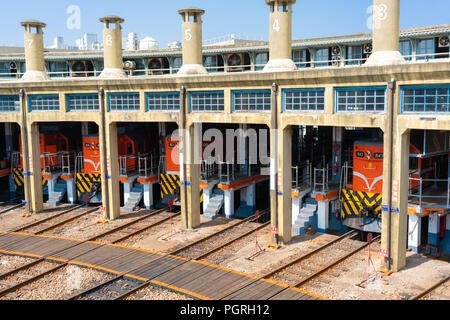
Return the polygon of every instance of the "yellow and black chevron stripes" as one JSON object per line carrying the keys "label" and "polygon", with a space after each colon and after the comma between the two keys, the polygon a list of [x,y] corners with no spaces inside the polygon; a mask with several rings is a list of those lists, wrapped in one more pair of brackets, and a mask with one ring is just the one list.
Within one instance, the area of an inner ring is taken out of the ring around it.
{"label": "yellow and black chevron stripes", "polygon": [[162,199],[166,196],[175,194],[177,189],[179,189],[181,184],[180,183],[180,179],[178,175],[162,174],[160,175],[161,197]]}
{"label": "yellow and black chevron stripes", "polygon": [[[22,168],[13,168],[13,176],[16,190],[24,185],[24,181],[23,170]],[[48,186],[48,180],[43,177],[44,171],[43,169],[42,171],[42,185],[43,187]]]}
{"label": "yellow and black chevron stripes", "polygon": [[362,210],[372,210],[378,217],[381,213],[382,205],[382,194],[374,193],[369,193],[356,191],[349,189],[342,189],[341,201],[342,203],[342,218],[345,218],[347,216],[359,216]]}
{"label": "yellow and black chevron stripes", "polygon": [[15,186],[16,191],[18,188],[23,186],[24,184],[24,182],[23,169],[17,168],[13,168],[13,177],[15,185]]}
{"label": "yellow and black chevron stripes", "polygon": [[[178,175],[162,174],[160,176],[161,198],[162,199],[167,196],[172,196],[180,192],[179,190],[181,185],[180,181],[180,177]],[[203,201],[203,187],[200,187],[200,203],[204,202]]]}
{"label": "yellow and black chevron stripes", "polygon": [[89,193],[94,182],[101,182],[101,174],[95,174],[77,173],[76,182],[76,186],[77,196],[80,197],[82,193]]}

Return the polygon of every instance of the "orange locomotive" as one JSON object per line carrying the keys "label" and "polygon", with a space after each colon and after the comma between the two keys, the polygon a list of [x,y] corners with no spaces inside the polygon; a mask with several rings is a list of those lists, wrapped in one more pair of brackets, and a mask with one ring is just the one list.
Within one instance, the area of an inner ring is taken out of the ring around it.
{"label": "orange locomotive", "polygon": [[[88,136],[83,136],[82,140],[83,144],[83,153],[77,157],[77,178],[76,182],[77,196],[82,202],[86,193],[89,197],[91,203],[98,203],[102,201],[100,189],[101,183],[101,169],[100,144],[98,135],[92,135]],[[118,136],[118,154],[119,158],[123,156],[135,156],[149,151],[150,145],[150,140],[146,137],[135,137],[130,134],[122,134]],[[137,157],[126,157],[126,167],[131,170],[137,170],[138,162]]]}
{"label": "orange locomotive", "polygon": [[[39,138],[40,142],[40,148],[41,168],[42,172],[46,169],[51,171],[58,168],[58,157],[57,153],[64,151],[69,151],[70,146],[68,138],[61,133],[42,133]],[[19,135],[19,152],[15,152],[13,155],[12,164],[12,173],[11,178],[14,179],[14,185],[16,191],[24,185],[23,169],[23,158],[21,137]],[[42,176],[43,193],[47,195],[47,180]]]}

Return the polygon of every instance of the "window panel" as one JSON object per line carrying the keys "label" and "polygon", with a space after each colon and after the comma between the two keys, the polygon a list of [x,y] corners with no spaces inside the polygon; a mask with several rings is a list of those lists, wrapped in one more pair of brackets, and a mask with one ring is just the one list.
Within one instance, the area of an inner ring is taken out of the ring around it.
{"label": "window panel", "polygon": [[68,109],[70,111],[94,111],[99,110],[99,101],[98,94],[93,93],[95,94],[73,94],[67,95],[67,99]]}
{"label": "window panel", "polygon": [[59,95],[30,95],[29,98],[29,107],[30,111],[58,111],[59,109]]}
{"label": "window panel", "polygon": [[450,112],[450,85],[442,85],[440,86],[431,86],[409,87],[404,87],[401,89],[402,97],[401,106],[402,104],[402,112],[434,112],[445,113]]}
{"label": "window panel", "polygon": [[385,111],[385,95],[386,89],[362,88],[335,88],[336,102],[336,108],[337,112],[362,112],[366,111],[370,112],[379,111]]}

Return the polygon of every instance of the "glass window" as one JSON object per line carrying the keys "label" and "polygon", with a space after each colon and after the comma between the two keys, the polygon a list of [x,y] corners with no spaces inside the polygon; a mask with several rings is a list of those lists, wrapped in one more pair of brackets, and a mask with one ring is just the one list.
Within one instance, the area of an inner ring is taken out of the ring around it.
{"label": "glass window", "polygon": [[263,70],[264,66],[267,64],[269,56],[268,53],[257,53],[255,56],[255,70]]}
{"label": "glass window", "polygon": [[450,85],[445,85],[441,86],[432,86],[410,87],[402,87],[401,92],[401,97],[402,112],[405,113],[424,112],[445,113],[450,112]]}
{"label": "glass window", "polygon": [[293,60],[295,64],[296,64],[298,68],[304,68],[309,66],[308,61],[309,63],[307,50],[295,50],[297,51],[293,51]]}
{"label": "glass window", "polygon": [[386,87],[377,87],[373,88],[335,88],[336,102],[336,112],[362,112],[366,111],[375,112],[385,112],[386,91]]}
{"label": "glass window", "polygon": [[346,59],[352,61],[346,61],[346,64],[349,65],[361,65],[363,56],[363,47],[360,45],[356,46],[348,46],[347,49]]}
{"label": "glass window", "polygon": [[182,58],[180,57],[177,57],[173,58],[172,69],[173,67],[173,73],[177,73],[178,71],[178,69],[180,69],[182,65]]}
{"label": "glass window", "polygon": [[180,96],[179,92],[171,92],[167,93],[147,93],[147,111],[167,111],[180,110]]}
{"label": "glass window", "polygon": [[431,59],[435,59],[434,53],[435,55],[435,40],[436,39],[433,38],[429,39],[422,39],[417,41],[417,56],[418,54],[417,60]]}
{"label": "glass window", "polygon": [[324,96],[325,91],[322,87],[318,89],[289,89],[283,90],[283,99],[284,103],[283,110],[288,111],[322,111],[325,109]]}
{"label": "glass window", "polygon": [[224,92],[222,91],[220,92],[193,92],[190,94],[191,108],[192,111],[224,111]]}
{"label": "glass window", "polygon": [[233,91],[232,95],[233,103],[233,110],[236,111],[271,111],[271,90],[252,90],[250,91]]}
{"label": "glass window", "polygon": [[399,46],[399,50],[401,54],[405,57],[405,60],[409,60],[408,61],[412,59],[411,54],[412,56],[412,49],[411,42],[408,40],[404,40],[406,41],[400,41]]}
{"label": "glass window", "polygon": [[20,100],[18,95],[0,95],[0,112],[19,112],[20,110]]}
{"label": "glass window", "polygon": [[109,96],[109,110],[112,111],[139,111],[140,109],[139,93],[111,93],[107,96]]}
{"label": "glass window", "polygon": [[[328,66],[329,65],[328,61],[330,60],[329,57],[329,52],[328,48],[319,48],[321,49],[316,49],[315,54],[315,66],[318,67]],[[326,62],[324,63],[316,63],[322,61]]]}
{"label": "glass window", "polygon": [[97,111],[100,109],[99,106],[99,99],[98,94],[94,93],[92,94],[73,94],[67,95],[68,112],[69,111]]}
{"label": "glass window", "polygon": [[59,102],[59,95],[30,95],[29,98],[29,107],[30,111],[57,111],[60,109]]}

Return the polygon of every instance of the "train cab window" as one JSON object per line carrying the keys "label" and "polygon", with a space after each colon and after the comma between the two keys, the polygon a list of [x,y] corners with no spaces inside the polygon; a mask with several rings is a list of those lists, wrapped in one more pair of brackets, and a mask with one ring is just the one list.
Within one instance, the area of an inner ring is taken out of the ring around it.
{"label": "train cab window", "polygon": [[133,154],[133,147],[131,143],[127,143],[127,154],[129,155]]}

